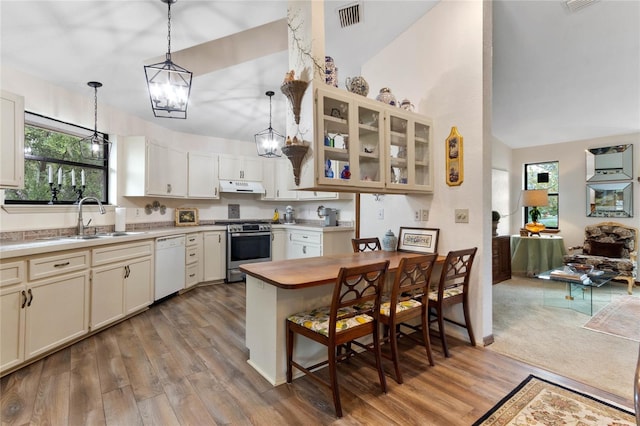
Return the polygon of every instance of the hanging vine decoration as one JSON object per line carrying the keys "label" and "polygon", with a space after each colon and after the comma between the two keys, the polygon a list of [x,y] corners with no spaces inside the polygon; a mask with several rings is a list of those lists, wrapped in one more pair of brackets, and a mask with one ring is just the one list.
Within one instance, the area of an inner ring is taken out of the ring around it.
{"label": "hanging vine decoration", "polygon": [[324,62],[321,62],[311,54],[311,47],[304,45],[298,34],[303,22],[297,22],[298,13],[289,8],[288,13],[287,25],[291,33],[293,41],[299,53],[300,58],[300,62],[304,64],[304,58],[307,57],[312,61],[314,69],[314,73],[317,73],[321,77],[325,75],[325,66]]}

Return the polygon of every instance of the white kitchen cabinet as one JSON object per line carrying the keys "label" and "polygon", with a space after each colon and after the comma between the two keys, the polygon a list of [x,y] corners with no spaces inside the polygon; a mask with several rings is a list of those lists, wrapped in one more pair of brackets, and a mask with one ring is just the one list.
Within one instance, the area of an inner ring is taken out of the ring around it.
{"label": "white kitchen cabinet", "polygon": [[24,97],[2,90],[0,96],[1,105],[0,106],[0,188],[23,188],[24,182]]}
{"label": "white kitchen cabinet", "polygon": [[88,333],[89,307],[89,271],[84,271],[29,283],[27,287],[27,292],[29,299],[26,305],[26,318],[25,361],[64,344]]}
{"label": "white kitchen cabinet", "polygon": [[153,196],[177,198],[183,198],[187,196],[187,152],[175,148],[164,146],[141,137],[132,136],[123,138],[124,152],[123,160],[125,165],[124,196]]}
{"label": "white kitchen cabinet", "polygon": [[221,280],[226,277],[226,231],[208,231],[203,233],[203,266],[203,281],[212,281]]}
{"label": "white kitchen cabinet", "polygon": [[326,231],[322,228],[314,229],[290,227],[287,231],[287,258],[290,259],[319,256],[333,254],[352,253],[351,239],[353,236],[353,230],[349,229],[345,230],[336,230]]}
{"label": "white kitchen cabinet", "polygon": [[288,189],[290,182],[293,184],[293,178],[292,165],[288,159],[284,158],[282,159],[272,159],[266,160],[263,164],[263,176],[262,180],[265,192],[260,199],[265,200],[294,201],[298,199],[298,191],[290,189]]}
{"label": "white kitchen cabinet", "polygon": [[188,198],[215,199],[219,199],[218,157],[217,154],[201,152],[188,152]]}
{"label": "white kitchen cabinet", "polygon": [[262,168],[263,164],[261,159],[259,158],[225,155],[220,155],[219,160],[219,180],[240,181],[262,181],[263,176],[263,172]]}
{"label": "white kitchen cabinet", "polygon": [[150,239],[131,243],[114,244],[97,247],[92,251],[91,312],[90,329],[95,330],[118,320],[130,314],[149,306],[153,301],[153,251],[154,243]]}
{"label": "white kitchen cabinet", "polygon": [[273,261],[287,259],[287,230],[283,228],[272,228],[272,246],[271,253]]}
{"label": "white kitchen cabinet", "polygon": [[204,267],[203,266],[202,256],[203,250],[203,237],[202,233],[199,232],[187,234],[186,239],[185,262],[185,288],[190,288],[202,281]]}
{"label": "white kitchen cabinet", "polygon": [[20,364],[24,361],[24,345],[27,293],[24,279],[26,267],[25,262],[21,261],[3,262],[0,266],[0,336],[2,340],[0,347],[0,372]]}
{"label": "white kitchen cabinet", "polygon": [[[88,333],[89,307],[89,252],[85,250],[60,252],[54,255],[41,255],[2,263],[0,285],[0,315],[2,338],[0,353],[0,371],[5,371],[39,355],[61,346]],[[25,278],[27,270],[34,270],[34,274],[29,274],[29,278]],[[85,263],[80,265],[77,259],[86,259]]]}

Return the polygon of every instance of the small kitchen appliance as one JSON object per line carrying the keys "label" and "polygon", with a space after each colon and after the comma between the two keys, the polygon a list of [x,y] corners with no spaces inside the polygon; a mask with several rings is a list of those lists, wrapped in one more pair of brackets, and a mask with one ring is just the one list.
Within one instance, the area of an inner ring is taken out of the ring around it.
{"label": "small kitchen appliance", "polygon": [[292,206],[286,206],[284,217],[284,223],[287,224],[295,224],[295,211]]}
{"label": "small kitchen appliance", "polygon": [[321,206],[318,209],[318,213],[319,217],[324,218],[323,226],[327,227],[328,226],[337,226],[337,214],[338,210]]}

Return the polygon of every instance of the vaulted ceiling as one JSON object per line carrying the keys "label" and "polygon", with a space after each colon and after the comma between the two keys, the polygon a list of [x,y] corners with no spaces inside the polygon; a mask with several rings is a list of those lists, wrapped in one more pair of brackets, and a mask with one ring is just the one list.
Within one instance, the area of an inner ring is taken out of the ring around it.
{"label": "vaulted ceiling", "polygon": [[[94,95],[86,83],[95,79],[104,85],[98,92],[99,101],[176,131],[241,140],[253,141],[253,134],[267,127],[269,102],[265,92],[273,89],[273,127],[283,129],[286,101],[278,89],[287,70],[286,1],[210,1],[180,0],[172,6],[171,49],[174,62],[195,72],[187,121],[153,118],[142,66],[162,60],[167,49],[167,5],[159,0],[121,1],[1,1],[0,6],[1,63],[81,94]],[[497,139],[513,148],[640,131],[640,1],[602,0],[573,13],[563,1],[495,1],[494,8],[493,133]],[[340,87],[347,76],[360,75],[360,65],[430,10],[438,1],[361,1],[362,19],[359,24],[341,29],[336,10],[354,1],[325,1],[326,52],[338,63]],[[88,110],[86,126],[92,127],[93,115]]]}

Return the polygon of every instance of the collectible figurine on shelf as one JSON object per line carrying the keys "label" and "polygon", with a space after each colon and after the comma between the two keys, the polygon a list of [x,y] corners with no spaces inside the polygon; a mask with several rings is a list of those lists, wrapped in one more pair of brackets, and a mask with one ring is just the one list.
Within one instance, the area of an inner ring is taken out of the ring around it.
{"label": "collectible figurine on shelf", "polygon": [[290,82],[294,80],[295,80],[295,72],[293,69],[285,74],[284,83]]}
{"label": "collectible figurine on shelf", "polygon": [[341,173],[341,178],[344,179],[350,179],[351,174],[348,163],[347,165],[344,165],[344,168]]}

